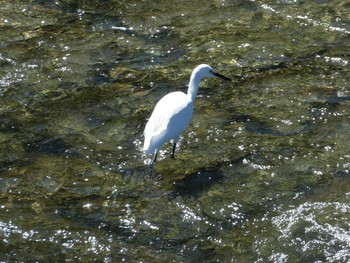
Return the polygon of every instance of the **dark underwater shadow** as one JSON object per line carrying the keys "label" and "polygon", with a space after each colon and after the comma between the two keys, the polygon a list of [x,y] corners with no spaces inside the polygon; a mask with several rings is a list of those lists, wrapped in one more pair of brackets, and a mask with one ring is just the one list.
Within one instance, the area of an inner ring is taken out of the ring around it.
{"label": "dark underwater shadow", "polygon": [[215,184],[224,182],[224,175],[220,168],[221,166],[217,165],[212,167],[203,168],[196,172],[188,175],[184,178],[174,182],[174,187],[173,191],[170,196],[170,198],[174,198],[177,196],[197,196],[206,191]]}
{"label": "dark underwater shadow", "polygon": [[70,157],[77,157],[81,155],[77,152],[71,149],[71,146],[66,143],[62,138],[58,137],[47,137],[49,138],[38,139],[31,141],[29,141],[22,143],[23,147],[27,153],[41,153],[51,155],[56,155]]}
{"label": "dark underwater shadow", "polygon": [[[168,196],[170,200],[175,198],[178,196],[193,196],[195,197],[206,191],[214,185],[218,183],[222,183],[224,180],[224,174],[222,171],[222,167],[226,164],[218,163],[211,166],[201,168],[192,173],[179,176],[178,172],[173,171],[175,173],[173,177],[171,170],[165,170],[163,173],[157,169],[157,163],[153,165],[141,165],[126,169],[122,171],[118,171],[123,177],[126,182],[132,177],[132,181],[137,181],[143,185],[143,189],[139,193],[139,195],[149,194],[150,191],[157,189],[163,192],[164,196]],[[169,162],[176,162],[174,159]],[[179,163],[177,165],[185,165]],[[165,160],[166,163],[169,160]]]}

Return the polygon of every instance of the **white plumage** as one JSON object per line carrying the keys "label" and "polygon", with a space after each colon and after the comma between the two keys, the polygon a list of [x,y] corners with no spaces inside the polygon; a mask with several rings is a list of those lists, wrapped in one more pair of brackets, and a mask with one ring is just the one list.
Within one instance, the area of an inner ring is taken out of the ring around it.
{"label": "white plumage", "polygon": [[172,158],[174,156],[176,145],[181,135],[191,121],[193,110],[193,104],[198,91],[200,80],[205,77],[219,77],[226,80],[230,80],[230,79],[213,71],[211,67],[205,64],[201,64],[194,69],[192,73],[187,94],[180,91],[172,92],[164,96],[156,105],[149,120],[148,121],[144,131],[145,140],[144,141],[144,150],[146,154],[154,154],[153,164],[156,161],[157,155],[163,144],[173,139],[174,143],[172,153]]}

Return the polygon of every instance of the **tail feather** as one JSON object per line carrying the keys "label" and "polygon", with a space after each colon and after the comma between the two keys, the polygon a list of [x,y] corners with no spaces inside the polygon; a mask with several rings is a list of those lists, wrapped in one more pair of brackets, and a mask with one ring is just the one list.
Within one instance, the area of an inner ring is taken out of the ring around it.
{"label": "tail feather", "polygon": [[156,132],[150,133],[145,133],[144,147],[143,147],[146,154],[153,154],[154,152],[159,150],[159,148],[163,145],[164,141],[165,130],[164,129],[160,129]]}
{"label": "tail feather", "polygon": [[144,141],[143,151],[144,149],[144,151],[147,155],[153,153],[153,150],[155,149],[151,149],[150,145],[151,139],[152,138],[148,138],[146,137]]}

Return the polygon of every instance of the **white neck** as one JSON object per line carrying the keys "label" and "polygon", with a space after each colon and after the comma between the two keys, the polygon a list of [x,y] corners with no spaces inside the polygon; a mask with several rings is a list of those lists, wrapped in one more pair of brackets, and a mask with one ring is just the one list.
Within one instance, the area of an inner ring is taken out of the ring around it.
{"label": "white neck", "polygon": [[192,101],[194,101],[197,95],[201,78],[200,79],[197,75],[198,72],[193,72],[190,79],[188,90],[187,94],[190,96]]}

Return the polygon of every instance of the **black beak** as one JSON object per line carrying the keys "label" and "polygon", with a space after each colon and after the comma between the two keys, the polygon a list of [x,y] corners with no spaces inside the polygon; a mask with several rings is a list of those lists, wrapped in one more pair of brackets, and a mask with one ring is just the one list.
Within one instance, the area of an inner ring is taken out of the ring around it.
{"label": "black beak", "polygon": [[214,72],[212,72],[213,75],[224,80],[229,81],[233,81],[231,79],[218,73]]}

